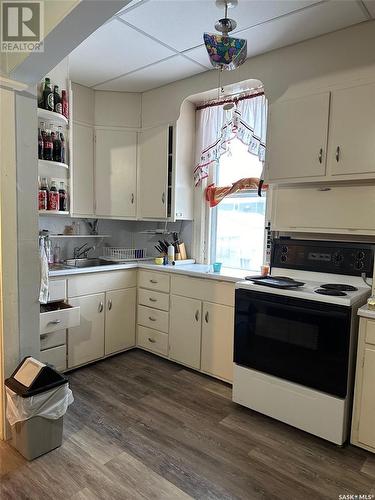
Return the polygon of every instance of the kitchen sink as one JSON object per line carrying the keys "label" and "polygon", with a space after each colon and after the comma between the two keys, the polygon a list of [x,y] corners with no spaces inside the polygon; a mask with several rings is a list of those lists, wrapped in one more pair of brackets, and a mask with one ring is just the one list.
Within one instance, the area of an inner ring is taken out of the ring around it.
{"label": "kitchen sink", "polygon": [[82,268],[91,267],[95,267],[99,266],[115,264],[114,262],[109,261],[105,261],[98,258],[81,258],[77,259],[67,259],[65,262],[66,265],[70,267]]}

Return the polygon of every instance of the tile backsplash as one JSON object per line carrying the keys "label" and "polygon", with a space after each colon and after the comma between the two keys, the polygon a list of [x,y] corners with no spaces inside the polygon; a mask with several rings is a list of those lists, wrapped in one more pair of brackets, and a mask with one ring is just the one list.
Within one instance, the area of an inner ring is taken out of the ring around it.
{"label": "tile backsplash", "polygon": [[[154,247],[158,239],[162,239],[162,236],[146,234],[142,234],[142,231],[148,230],[161,229],[165,227],[165,223],[157,222],[129,221],[123,221],[100,219],[98,225],[98,233],[101,235],[107,235],[110,237],[102,238],[89,238],[90,229],[86,221],[91,219],[84,219],[55,216],[41,216],[39,222],[39,230],[47,230],[52,234],[63,234],[65,226],[71,226],[73,223],[79,231],[80,236],[84,235],[88,235],[87,239],[82,237],[78,238],[51,238],[53,248],[56,246],[60,247],[60,258],[63,260],[73,257],[74,248],[79,247],[87,242],[88,246],[93,248],[89,253],[89,257],[100,257],[103,253],[102,246],[107,246],[131,248],[147,248],[147,256],[153,257],[159,255]],[[192,245],[192,221],[181,221],[183,222],[167,223],[167,230],[180,232],[180,237],[185,243],[188,255],[190,258]],[[169,235],[166,239],[170,240]]]}

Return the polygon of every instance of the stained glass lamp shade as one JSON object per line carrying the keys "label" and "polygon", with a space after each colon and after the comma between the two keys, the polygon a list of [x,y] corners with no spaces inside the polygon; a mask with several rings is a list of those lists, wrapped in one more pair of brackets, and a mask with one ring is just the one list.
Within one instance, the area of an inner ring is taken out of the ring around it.
{"label": "stained glass lamp shade", "polygon": [[245,61],[247,53],[247,41],[243,39],[235,38],[220,34],[204,33],[203,38],[212,66],[217,69],[231,70],[235,69]]}

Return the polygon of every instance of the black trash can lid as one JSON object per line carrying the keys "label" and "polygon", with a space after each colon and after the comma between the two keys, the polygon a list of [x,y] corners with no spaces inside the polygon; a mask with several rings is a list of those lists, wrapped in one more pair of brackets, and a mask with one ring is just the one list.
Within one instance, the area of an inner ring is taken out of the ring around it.
{"label": "black trash can lid", "polygon": [[48,391],[64,384],[68,383],[68,379],[49,365],[40,362],[29,356],[24,358],[9,378],[5,380],[5,385],[18,395],[24,398],[30,397]]}

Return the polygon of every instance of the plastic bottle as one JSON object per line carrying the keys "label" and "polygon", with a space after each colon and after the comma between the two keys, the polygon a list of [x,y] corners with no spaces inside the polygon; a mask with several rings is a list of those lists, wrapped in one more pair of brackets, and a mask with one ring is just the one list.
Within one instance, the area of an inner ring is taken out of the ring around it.
{"label": "plastic bottle", "polygon": [[168,247],[168,263],[171,264],[175,259],[175,249],[172,243]]}

